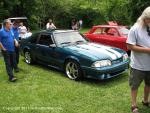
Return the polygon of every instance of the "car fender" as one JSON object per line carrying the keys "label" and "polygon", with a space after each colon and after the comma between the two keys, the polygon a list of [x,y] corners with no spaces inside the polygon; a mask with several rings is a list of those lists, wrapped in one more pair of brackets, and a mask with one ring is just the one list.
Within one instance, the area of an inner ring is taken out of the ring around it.
{"label": "car fender", "polygon": [[23,49],[23,53],[27,50],[31,51],[29,50],[31,49],[27,46],[26,45]]}
{"label": "car fender", "polygon": [[73,56],[69,56],[65,58],[65,60],[64,64],[65,64],[67,60],[74,60],[78,62],[80,65],[80,61],[77,57]]}

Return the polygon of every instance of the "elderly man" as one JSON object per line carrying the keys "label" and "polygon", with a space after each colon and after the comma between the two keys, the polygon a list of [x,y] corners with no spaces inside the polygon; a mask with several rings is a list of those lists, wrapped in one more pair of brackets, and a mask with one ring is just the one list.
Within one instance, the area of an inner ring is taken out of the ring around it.
{"label": "elderly man", "polygon": [[127,46],[131,51],[131,63],[130,65],[131,67],[129,79],[129,84],[131,88],[131,108],[132,112],[137,113],[139,113],[136,100],[137,94],[138,89],[142,81],[146,82],[145,83],[144,90],[144,96],[142,102],[143,105],[149,107],[150,107],[150,103],[148,99],[149,98],[150,90],[150,7],[147,7],[134,25],[130,30],[127,41]]}
{"label": "elderly man", "polygon": [[17,72],[17,68],[15,56],[15,46],[18,46],[18,42],[17,41],[14,37],[14,35],[12,31],[11,30],[11,21],[9,19],[5,19],[7,20],[4,20],[4,26],[0,31],[0,48],[1,48],[5,63],[6,67],[6,70],[9,77],[9,81],[12,82],[13,82],[17,80],[14,76],[13,71],[14,68]]}

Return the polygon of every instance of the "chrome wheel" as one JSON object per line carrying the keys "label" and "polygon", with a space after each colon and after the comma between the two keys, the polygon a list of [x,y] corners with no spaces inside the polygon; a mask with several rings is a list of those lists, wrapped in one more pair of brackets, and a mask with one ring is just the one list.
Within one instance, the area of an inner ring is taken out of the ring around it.
{"label": "chrome wheel", "polygon": [[80,71],[79,67],[77,63],[72,61],[70,61],[66,63],[66,69],[65,67],[66,74],[70,79],[75,80],[79,78],[80,76]]}
{"label": "chrome wheel", "polygon": [[25,61],[27,64],[31,64],[32,58],[31,60],[31,55],[29,51],[26,51],[25,54]]}

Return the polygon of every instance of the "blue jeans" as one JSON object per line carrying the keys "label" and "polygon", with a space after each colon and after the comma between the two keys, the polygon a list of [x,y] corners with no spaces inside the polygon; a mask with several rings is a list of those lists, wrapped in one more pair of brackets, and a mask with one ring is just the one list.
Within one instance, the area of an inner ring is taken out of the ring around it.
{"label": "blue jeans", "polygon": [[10,80],[14,77],[13,73],[13,69],[17,69],[16,56],[15,52],[3,51],[2,52],[4,59],[7,73],[9,77],[9,81]]}

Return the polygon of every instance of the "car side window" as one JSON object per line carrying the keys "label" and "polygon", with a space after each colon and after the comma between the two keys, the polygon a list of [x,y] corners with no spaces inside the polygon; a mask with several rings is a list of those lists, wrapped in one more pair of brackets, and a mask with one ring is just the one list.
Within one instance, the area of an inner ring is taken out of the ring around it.
{"label": "car side window", "polygon": [[114,28],[110,28],[107,32],[108,35],[117,36],[118,36],[118,33],[116,29]]}
{"label": "car side window", "polygon": [[39,36],[39,33],[35,33],[37,34],[33,34],[31,37],[30,42],[32,43],[36,43]]}
{"label": "car side window", "polygon": [[105,33],[103,28],[98,28],[92,33],[95,34],[104,34]]}
{"label": "car side window", "polygon": [[54,44],[52,39],[51,35],[47,34],[41,34],[38,44],[44,45],[48,46]]}

